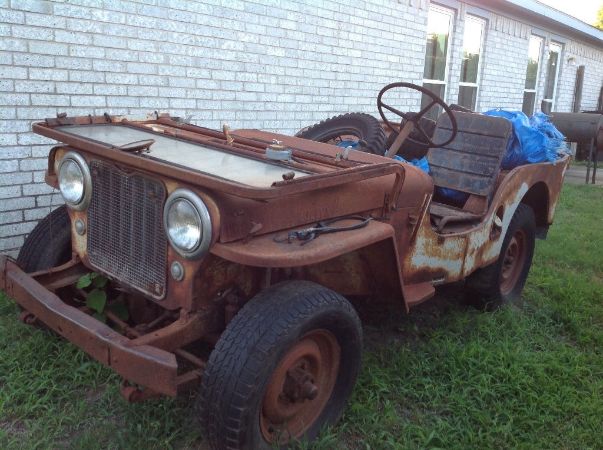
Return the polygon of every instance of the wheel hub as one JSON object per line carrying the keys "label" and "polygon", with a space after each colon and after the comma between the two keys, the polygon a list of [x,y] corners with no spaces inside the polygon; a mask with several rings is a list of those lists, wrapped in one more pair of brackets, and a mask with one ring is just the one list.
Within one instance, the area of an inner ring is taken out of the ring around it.
{"label": "wheel hub", "polygon": [[523,269],[526,255],[526,239],[523,230],[518,230],[511,239],[506,249],[501,269],[500,284],[501,293],[504,295],[508,294],[512,292],[520,277]]}
{"label": "wheel hub", "polygon": [[308,365],[307,361],[302,361],[300,365],[288,370],[283,389],[282,397],[287,399],[292,403],[305,400],[312,400],[316,398],[318,394],[318,388],[314,383],[314,379],[312,375],[307,369]]}
{"label": "wheel hub", "polygon": [[334,335],[327,330],[319,329],[307,333],[290,348],[280,361],[271,376],[264,395],[260,416],[260,428],[265,439],[270,443],[284,444],[291,439],[301,437],[319,417],[329,400],[337,379],[340,356],[340,347]]}

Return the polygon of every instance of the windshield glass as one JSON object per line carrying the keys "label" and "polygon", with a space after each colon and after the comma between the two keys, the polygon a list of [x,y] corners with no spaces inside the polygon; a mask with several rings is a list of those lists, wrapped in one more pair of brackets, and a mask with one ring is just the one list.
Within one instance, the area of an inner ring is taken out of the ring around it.
{"label": "windshield glass", "polygon": [[92,125],[61,126],[56,128],[64,132],[70,133],[114,146],[119,146],[137,141],[154,139],[155,143],[151,147],[150,156],[160,160],[173,163],[233,181],[255,187],[270,187],[274,181],[283,181],[282,175],[291,172],[295,172],[295,178],[299,178],[310,174],[298,170],[226,152],[200,144],[129,127],[115,124],[96,124]]}

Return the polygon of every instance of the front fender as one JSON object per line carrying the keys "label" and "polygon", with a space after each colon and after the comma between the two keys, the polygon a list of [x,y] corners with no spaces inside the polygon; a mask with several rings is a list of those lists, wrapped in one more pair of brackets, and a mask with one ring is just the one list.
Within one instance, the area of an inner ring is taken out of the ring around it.
{"label": "front fender", "polygon": [[[364,227],[355,230],[343,231],[320,235],[312,241],[304,241],[280,242],[291,230],[287,230],[271,233],[245,240],[227,243],[217,243],[209,250],[214,254],[226,260],[248,266],[272,268],[284,268],[305,266],[319,263],[356,250],[386,239],[393,239],[395,234],[393,227],[389,224],[372,220]],[[296,231],[305,227],[296,227]],[[341,225],[346,224],[342,220]]]}

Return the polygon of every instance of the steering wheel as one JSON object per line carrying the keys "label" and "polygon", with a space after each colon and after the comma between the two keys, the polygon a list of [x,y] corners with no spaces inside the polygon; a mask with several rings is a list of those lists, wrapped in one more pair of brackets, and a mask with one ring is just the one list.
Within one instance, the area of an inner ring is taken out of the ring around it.
{"label": "steering wheel", "polygon": [[[456,136],[458,129],[456,120],[449,106],[438,96],[431,91],[423,87],[411,83],[401,82],[386,85],[379,93],[377,99],[377,104],[379,113],[385,124],[393,131],[399,134],[401,140],[397,144],[398,148],[406,140],[418,145],[425,145],[426,143],[432,148],[442,147],[450,143]],[[383,102],[382,97],[386,92],[395,88],[406,88],[418,91],[430,98],[431,102],[417,113],[405,113]],[[435,143],[429,135],[423,128],[420,123],[421,118],[436,105],[441,106],[450,119],[451,125],[451,136],[446,141],[439,143]],[[400,127],[395,127],[386,117],[384,113],[383,108],[388,110],[401,117]],[[425,140],[425,142],[418,141],[408,136],[413,130],[417,130]]]}

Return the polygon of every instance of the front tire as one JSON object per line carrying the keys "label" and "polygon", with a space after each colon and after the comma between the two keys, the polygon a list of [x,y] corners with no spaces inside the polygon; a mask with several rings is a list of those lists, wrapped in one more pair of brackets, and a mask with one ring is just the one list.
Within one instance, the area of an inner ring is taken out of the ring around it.
{"label": "front tire", "polygon": [[342,413],[355,383],[360,366],[362,341],[362,332],[359,318],[347,300],[335,292],[313,283],[304,281],[291,281],[275,285],[262,292],[248,302],[228,325],[211,354],[203,376],[197,406],[211,449],[257,449],[282,448],[295,439],[314,439],[323,426],[334,424]]}
{"label": "front tire", "polygon": [[468,292],[470,301],[477,306],[490,310],[495,309],[507,303],[514,302],[520,298],[531,266],[534,251],[536,226],[533,210],[525,204],[519,204],[507,229],[498,260],[494,264],[478,270],[467,279]]}
{"label": "front tire", "polygon": [[70,221],[65,204],[54,210],[40,221],[27,237],[19,253],[17,260],[18,265],[27,273],[43,270],[58,266],[69,261],[71,257],[71,236]]}

